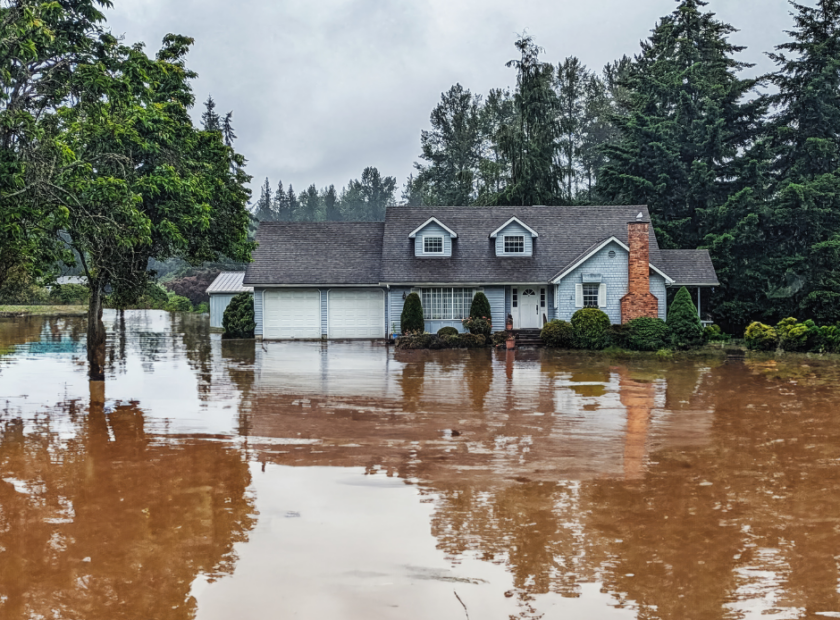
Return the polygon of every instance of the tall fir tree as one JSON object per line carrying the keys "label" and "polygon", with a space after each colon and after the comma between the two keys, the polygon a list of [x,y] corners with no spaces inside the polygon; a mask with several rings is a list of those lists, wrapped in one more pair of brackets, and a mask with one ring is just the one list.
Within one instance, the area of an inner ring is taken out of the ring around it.
{"label": "tall fir tree", "polygon": [[330,185],[324,192],[322,198],[326,220],[329,221],[340,221],[343,219],[340,207],[339,199],[334,185]]}
{"label": "tall fir tree", "polygon": [[554,78],[554,66],[540,60],[541,49],[535,44],[530,36],[524,35],[515,44],[520,53],[520,59],[509,61],[506,66],[517,69],[517,87],[514,99],[516,116],[512,123],[502,126],[498,138],[499,145],[510,164],[510,179],[507,185],[492,201],[499,205],[525,205],[548,204],[555,202],[561,190],[562,174],[556,163],[559,130],[557,122],[557,98],[553,88]]}
{"label": "tall fir tree", "polygon": [[261,222],[270,222],[276,220],[276,214],[274,208],[271,186],[268,178],[266,178],[264,183],[261,187],[261,194],[254,211],[254,216]]}
{"label": "tall fir tree", "polygon": [[321,205],[321,197],[315,185],[312,184],[298,196],[299,206],[295,217],[295,221],[312,222],[323,221]]}
{"label": "tall fir tree", "polygon": [[560,164],[563,170],[564,184],[560,201],[570,205],[574,200],[581,174],[580,158],[586,126],[586,107],[589,84],[594,78],[577,57],[569,57],[558,65],[556,81],[559,134],[559,144]]}
{"label": "tall fir tree", "polygon": [[765,262],[768,272],[768,289],[778,316],[791,315],[833,323],[840,321],[840,170],[840,0],[819,0],[814,7],[793,3],[795,28],[789,32],[790,40],[777,47],[777,52],[771,55],[778,69],[768,78],[777,91],[770,97],[775,109],[770,124],[770,140],[774,161],[774,188],[764,221],[767,248],[772,256]]}
{"label": "tall fir tree", "polygon": [[221,119],[219,115],[215,110],[216,104],[211,95],[208,95],[208,99],[204,104],[205,110],[202,114],[201,118],[203,129],[206,131],[222,131]]}
{"label": "tall fir tree", "polygon": [[709,229],[703,212],[721,205],[746,186],[738,171],[755,155],[751,151],[761,129],[767,101],[754,93],[757,80],[738,78],[738,73],[749,66],[734,57],[743,49],[727,40],[735,28],[716,19],[713,13],[702,11],[707,3],[701,0],[682,0],[672,14],[661,19],[622,81],[627,91],[626,113],[615,119],[622,136],[618,143],[607,147],[608,161],[601,172],[598,190],[617,203],[648,205],[662,245],[677,248],[695,248],[702,244]]}
{"label": "tall fir tree", "polygon": [[233,112],[231,111],[226,114],[222,122],[221,127],[225,143],[228,147],[232,147],[234,142],[237,138],[233,125]]}

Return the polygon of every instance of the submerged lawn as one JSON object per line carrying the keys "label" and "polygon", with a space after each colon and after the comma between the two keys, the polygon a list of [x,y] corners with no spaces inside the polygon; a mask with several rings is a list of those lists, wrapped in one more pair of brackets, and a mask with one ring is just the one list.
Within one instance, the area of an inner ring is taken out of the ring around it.
{"label": "submerged lawn", "polygon": [[46,316],[82,316],[87,314],[87,306],[61,305],[0,305],[0,317],[9,317],[33,315]]}

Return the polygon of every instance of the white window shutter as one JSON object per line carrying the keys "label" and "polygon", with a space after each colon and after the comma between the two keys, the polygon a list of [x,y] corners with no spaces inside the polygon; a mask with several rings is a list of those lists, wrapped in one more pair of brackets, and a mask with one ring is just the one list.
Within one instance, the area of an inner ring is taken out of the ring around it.
{"label": "white window shutter", "polygon": [[575,308],[584,308],[583,288],[583,284],[575,284]]}
{"label": "white window shutter", "polygon": [[605,283],[601,283],[599,287],[599,293],[598,302],[600,308],[605,308],[607,305],[607,286]]}

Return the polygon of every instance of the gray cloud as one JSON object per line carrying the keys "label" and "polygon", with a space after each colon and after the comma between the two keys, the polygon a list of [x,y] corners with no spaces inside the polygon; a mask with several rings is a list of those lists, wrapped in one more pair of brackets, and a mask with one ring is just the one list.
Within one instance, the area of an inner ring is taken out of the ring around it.
{"label": "gray cloud", "polygon": [[[370,164],[403,183],[418,155],[420,130],[428,126],[429,113],[444,91],[457,81],[477,93],[514,84],[514,73],[503,64],[515,56],[515,34],[527,30],[546,51],[545,59],[555,62],[573,54],[595,69],[624,54],[634,54],[659,17],[673,10],[674,0],[386,0],[118,0],[108,14],[111,29],[131,42],[142,40],[153,53],[166,33],[175,32],[197,39],[188,65],[200,74],[193,87],[200,102],[211,92],[222,111],[234,110],[238,150],[248,158],[256,189],[267,175],[275,185],[279,178],[300,190],[312,183],[320,187],[333,183],[340,187]],[[772,68],[763,54],[784,39],[783,31],[792,25],[786,0],[712,0],[708,8],[740,29],[732,41],[749,48],[741,59],[758,64],[754,72]]]}

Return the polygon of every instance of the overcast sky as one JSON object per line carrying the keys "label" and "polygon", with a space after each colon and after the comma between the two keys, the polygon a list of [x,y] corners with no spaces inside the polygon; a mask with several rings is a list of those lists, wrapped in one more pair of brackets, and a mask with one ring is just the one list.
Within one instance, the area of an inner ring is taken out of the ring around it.
{"label": "overcast sky", "polygon": [[[341,187],[371,164],[403,184],[419,154],[420,130],[428,127],[429,114],[443,92],[457,81],[477,94],[515,83],[514,71],[503,66],[517,54],[513,45],[517,34],[526,30],[545,51],[544,59],[555,63],[574,54],[591,68],[599,68],[624,54],[635,54],[659,17],[675,9],[673,0],[116,0],[107,17],[113,34],[124,35],[127,42],[144,41],[152,54],[166,33],[184,34],[197,40],[187,64],[200,75],[193,85],[199,102],[212,94],[221,112],[233,110],[238,140],[235,147],[246,157],[256,192],[266,176],[275,187],[279,178],[299,191],[311,184]],[[708,8],[739,29],[732,41],[748,47],[741,57],[763,71],[771,68],[764,54],[785,38],[783,31],[792,25],[787,0],[711,0]]]}

